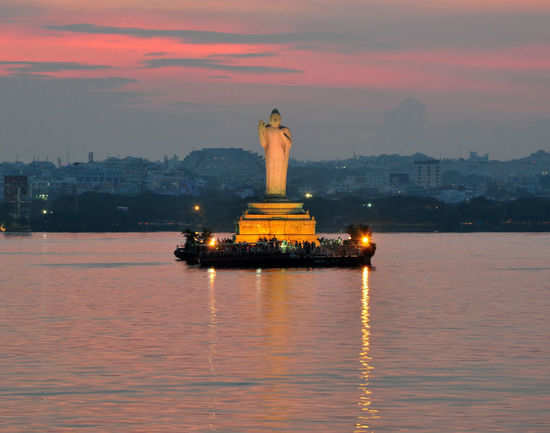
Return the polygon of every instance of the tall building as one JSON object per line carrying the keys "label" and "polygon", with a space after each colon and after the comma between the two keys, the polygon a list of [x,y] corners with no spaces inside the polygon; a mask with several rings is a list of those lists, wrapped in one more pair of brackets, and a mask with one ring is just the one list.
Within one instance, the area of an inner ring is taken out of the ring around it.
{"label": "tall building", "polygon": [[441,186],[440,160],[430,159],[432,160],[415,161],[415,182],[418,186],[429,189],[430,188],[437,188]]}
{"label": "tall building", "polygon": [[32,201],[31,190],[27,176],[4,176],[4,199],[8,206],[8,213],[14,224],[18,229],[26,229],[30,227],[31,205]]}

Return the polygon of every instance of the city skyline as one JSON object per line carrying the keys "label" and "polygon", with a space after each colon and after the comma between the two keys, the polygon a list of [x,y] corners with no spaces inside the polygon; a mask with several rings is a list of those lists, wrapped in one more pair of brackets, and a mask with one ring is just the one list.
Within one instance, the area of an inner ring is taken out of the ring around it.
{"label": "city skyline", "polygon": [[[0,164],[15,164],[19,163],[26,164],[48,162],[60,167],[77,164],[94,163],[102,163],[111,159],[121,160],[130,159],[137,159],[146,161],[159,163],[168,160],[172,160],[183,161],[187,157],[194,152],[201,151],[234,150],[250,152],[262,158],[263,156],[261,151],[247,149],[243,147],[199,147],[184,154],[166,154],[150,157],[128,154],[113,153],[97,154],[93,151],[81,156],[77,155],[73,158],[72,154],[55,156],[38,154],[34,155],[29,159],[24,159],[17,156],[14,160],[0,160]],[[388,153],[342,155],[342,158],[320,159],[304,159],[290,158],[290,161],[295,164],[310,163],[314,164],[321,163],[319,164],[351,160],[359,158],[400,157],[414,158],[418,156],[418,160],[426,160],[455,161],[482,158],[492,162],[511,162],[525,159],[531,157],[540,152],[549,153],[543,149],[541,149],[521,155],[516,158],[504,159],[493,159],[489,153],[483,153],[473,150],[466,151],[461,155],[455,157],[453,156],[433,155],[420,152],[414,152],[410,154]]]}
{"label": "city skyline", "polygon": [[48,155],[53,159],[70,153],[74,159],[84,159],[90,150],[99,155],[136,155],[154,159],[165,153],[183,155],[203,147],[239,147],[259,152],[254,125],[276,105],[296,136],[294,152],[296,159],[341,159],[355,154],[368,155],[384,153],[410,154],[418,152],[447,157],[466,156],[472,149],[498,159],[513,159],[541,149],[550,151],[550,87],[548,83],[550,40],[550,5],[542,1],[488,1],[481,5],[474,1],[407,2],[400,0],[359,3],[346,0],[335,5],[328,1],[260,3],[242,0],[230,4],[212,0],[201,2],[148,2],[121,0],[102,2],[26,0],[16,3],[0,0],[0,93],[0,160],[32,160],[33,155]]}

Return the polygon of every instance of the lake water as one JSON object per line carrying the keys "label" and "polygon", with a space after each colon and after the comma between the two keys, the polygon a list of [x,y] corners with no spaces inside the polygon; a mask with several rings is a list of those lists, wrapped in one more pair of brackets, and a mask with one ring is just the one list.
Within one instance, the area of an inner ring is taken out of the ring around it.
{"label": "lake water", "polygon": [[0,432],[368,432],[550,432],[550,234],[377,234],[376,269],[266,270],[208,270],[189,268],[171,257],[178,235],[160,232],[155,234],[34,234],[29,237],[0,236]]}

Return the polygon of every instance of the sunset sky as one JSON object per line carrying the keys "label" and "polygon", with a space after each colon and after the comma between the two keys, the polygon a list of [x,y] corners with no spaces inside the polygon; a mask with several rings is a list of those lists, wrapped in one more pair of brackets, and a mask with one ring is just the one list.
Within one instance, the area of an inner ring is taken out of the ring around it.
{"label": "sunset sky", "polygon": [[295,138],[294,157],[300,159],[324,159],[385,153],[427,153],[436,157],[458,157],[470,151],[489,152],[492,159],[509,159],[541,149],[550,151],[550,0],[309,0],[252,1],[192,0],[0,0],[0,160],[64,159],[83,160],[91,150],[97,157],[136,155],[158,160],[165,154],[184,156],[192,150],[207,147],[240,147],[259,152],[255,124],[277,106]]}

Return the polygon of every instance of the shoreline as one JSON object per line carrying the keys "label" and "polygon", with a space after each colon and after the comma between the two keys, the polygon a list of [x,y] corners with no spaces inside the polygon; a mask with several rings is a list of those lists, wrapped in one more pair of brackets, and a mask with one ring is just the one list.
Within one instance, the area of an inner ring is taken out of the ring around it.
{"label": "shoreline", "polygon": [[[550,225],[542,229],[535,228],[528,230],[495,229],[489,229],[485,228],[466,230],[442,230],[426,228],[422,229],[402,229],[394,228],[378,229],[373,224],[373,234],[401,234],[460,234],[483,233],[541,233],[550,233]],[[47,231],[43,230],[15,231],[0,232],[0,235],[10,236],[11,235],[21,235],[45,233],[46,234],[83,234],[87,233],[94,234],[109,233],[107,234],[142,233],[148,234],[155,233],[170,233],[181,234],[182,230],[166,229],[158,229],[156,230],[128,230],[108,231],[102,230],[72,231],[68,230],[62,231]],[[324,230],[317,234],[321,237],[328,235],[346,235],[345,232],[337,230],[332,231]],[[221,233],[231,235],[232,233],[225,230],[212,230],[213,233]]]}

